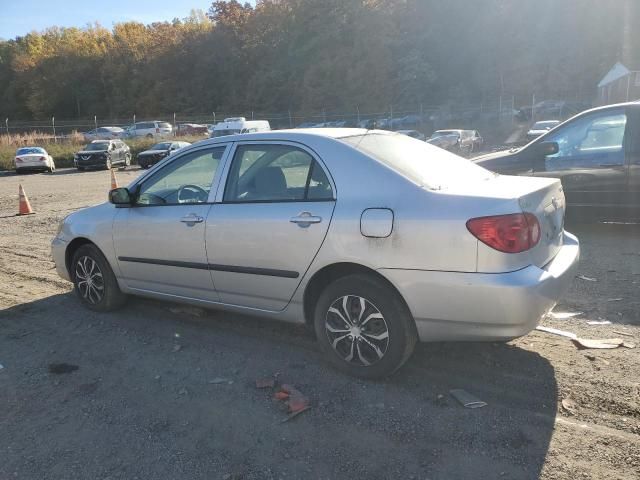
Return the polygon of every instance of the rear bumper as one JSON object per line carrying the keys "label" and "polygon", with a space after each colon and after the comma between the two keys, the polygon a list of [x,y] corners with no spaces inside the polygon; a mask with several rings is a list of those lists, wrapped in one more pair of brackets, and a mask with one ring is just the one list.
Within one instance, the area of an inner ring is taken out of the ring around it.
{"label": "rear bumper", "polygon": [[499,274],[466,273],[384,269],[379,271],[396,286],[403,296],[415,320],[420,341],[441,341],[508,340],[525,335],[536,327],[544,315],[550,311],[569,288],[576,273],[579,257],[579,241],[573,234],[565,232],[563,246],[554,259],[543,268],[530,266],[518,271]]}
{"label": "rear bumper", "polygon": [[16,163],[16,170],[27,171],[27,170],[32,171],[44,171],[49,169],[49,164],[45,161],[35,161],[33,162],[26,162]]}

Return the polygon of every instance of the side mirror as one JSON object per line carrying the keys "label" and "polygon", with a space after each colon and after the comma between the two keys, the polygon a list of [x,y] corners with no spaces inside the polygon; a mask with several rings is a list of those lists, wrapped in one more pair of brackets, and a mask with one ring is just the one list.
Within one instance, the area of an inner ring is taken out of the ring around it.
{"label": "side mirror", "polygon": [[544,157],[551,155],[555,155],[555,154],[559,153],[559,146],[557,142],[542,142],[537,145],[537,153]]}
{"label": "side mirror", "polygon": [[133,201],[133,197],[127,188],[122,187],[111,190],[109,193],[109,200],[111,204],[118,205],[132,205]]}

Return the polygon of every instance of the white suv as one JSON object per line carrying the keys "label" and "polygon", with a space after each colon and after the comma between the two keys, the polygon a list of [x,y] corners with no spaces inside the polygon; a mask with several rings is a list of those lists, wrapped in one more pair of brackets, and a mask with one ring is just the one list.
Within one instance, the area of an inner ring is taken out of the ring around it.
{"label": "white suv", "polygon": [[138,122],[128,127],[125,132],[125,136],[130,138],[133,137],[145,137],[150,138],[171,136],[173,129],[171,123],[160,121],[149,121],[147,122]]}

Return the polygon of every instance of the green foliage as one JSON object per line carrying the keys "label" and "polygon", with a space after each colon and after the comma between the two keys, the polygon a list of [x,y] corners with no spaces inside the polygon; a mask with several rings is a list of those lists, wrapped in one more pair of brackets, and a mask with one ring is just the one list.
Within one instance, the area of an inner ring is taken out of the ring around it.
{"label": "green foliage", "polygon": [[162,112],[200,113],[214,111],[317,111],[321,108],[384,111],[389,105],[410,106],[495,97],[501,94],[569,98],[594,91],[595,84],[617,58],[620,50],[624,2],[531,0],[259,0],[255,7],[235,1],[214,1],[206,16],[200,10],[183,20],[145,25],[133,22],[116,24],[111,31],[98,25],[82,29],[56,27],[0,43],[0,118],[24,119],[92,117],[109,118],[151,115]]}

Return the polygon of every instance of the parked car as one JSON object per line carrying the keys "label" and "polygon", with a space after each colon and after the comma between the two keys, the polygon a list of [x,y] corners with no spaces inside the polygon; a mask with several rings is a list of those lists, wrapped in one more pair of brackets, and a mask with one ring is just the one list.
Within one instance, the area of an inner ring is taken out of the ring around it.
{"label": "parked car", "polygon": [[530,141],[546,133],[557,126],[561,123],[559,120],[547,120],[543,121],[539,121],[534,124],[527,133],[527,139]]}
{"label": "parked car", "polygon": [[89,310],[110,311],[122,305],[128,293],[308,324],[314,327],[320,347],[332,364],[350,374],[368,378],[390,375],[408,359],[416,341],[473,340],[507,340],[527,334],[556,303],[574,279],[579,252],[578,240],[563,229],[564,197],[559,180],[498,176],[467,160],[394,132],[335,129],[322,129],[227,136],[204,141],[181,150],[154,169],[140,175],[129,187],[110,191],[110,202],[75,212],[63,220],[51,247],[58,274],[74,283],[78,298]]}
{"label": "parked car", "polygon": [[521,148],[481,156],[474,159],[477,164],[499,173],[561,179],[566,196],[570,213],[597,219],[640,219],[640,103],[635,102],[590,109],[570,119]]}
{"label": "parked car", "polygon": [[[465,130],[454,129],[450,130],[439,130],[433,133],[428,142],[443,149],[464,155],[468,155],[477,150],[483,145],[483,140],[477,130]],[[447,137],[445,138],[437,138],[439,137]]]}
{"label": "parked car", "polygon": [[208,136],[209,134],[208,126],[206,125],[191,123],[184,123],[182,124],[178,124],[176,134],[178,136]]}
{"label": "parked car", "polygon": [[93,168],[111,169],[113,165],[121,165],[126,166],[130,165],[131,158],[130,147],[120,140],[95,140],[87,145],[80,151],[74,155],[74,165],[79,170],[83,170]]}
{"label": "parked car", "polygon": [[223,120],[225,121],[217,123],[211,134],[211,138],[239,134],[262,132],[270,131],[271,129],[270,125],[268,121],[254,120],[247,121],[245,117],[234,117]]}
{"label": "parked car", "polygon": [[425,135],[418,131],[414,130],[398,130],[397,133],[409,136],[409,137],[417,139],[423,141],[425,141]]}
{"label": "parked car", "polygon": [[82,133],[85,142],[90,142],[94,140],[101,139],[112,139],[119,138],[124,135],[125,130],[121,127],[109,126],[105,126]]}
{"label": "parked car", "polygon": [[179,150],[192,144],[188,142],[177,141],[175,142],[162,142],[153,146],[148,150],[142,152],[137,155],[137,162],[140,167],[144,169],[150,168],[161,160]]}
{"label": "parked car", "polygon": [[143,137],[149,138],[164,137],[172,135],[173,131],[172,125],[169,122],[157,121],[142,122],[138,122],[126,128],[124,135],[128,138]]}
{"label": "parked car", "polygon": [[15,169],[16,173],[22,173],[26,171],[47,171],[51,173],[55,172],[55,164],[51,155],[49,155],[45,149],[40,147],[22,147],[17,149],[14,161]]}

